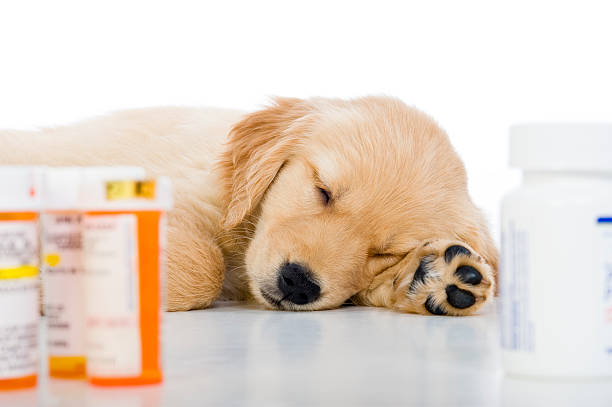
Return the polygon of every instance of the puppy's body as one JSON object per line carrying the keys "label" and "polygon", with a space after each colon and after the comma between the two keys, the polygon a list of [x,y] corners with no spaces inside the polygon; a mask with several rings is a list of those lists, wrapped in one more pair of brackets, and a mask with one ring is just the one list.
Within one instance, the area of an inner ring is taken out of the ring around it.
{"label": "puppy's body", "polygon": [[[492,295],[497,253],[488,234],[484,220],[467,195],[465,171],[444,133],[426,116],[392,98],[365,98],[352,101],[279,99],[275,106],[247,115],[235,110],[166,108],[126,111],[74,125],[32,132],[0,132],[3,147],[0,157],[0,164],[75,165],[142,165],[150,176],[167,175],[173,178],[175,205],[169,216],[168,241],[168,308],[175,311],[206,307],[220,296],[230,299],[254,298],[270,307],[293,309],[318,309],[334,307],[351,298],[361,303],[413,312],[462,315],[472,313]],[[482,281],[475,282],[473,269]]]}
{"label": "puppy's body", "polygon": [[[236,268],[239,260],[234,261],[230,252],[226,252],[225,261],[218,241],[224,205],[221,200],[221,184],[214,172],[214,165],[220,155],[231,126],[239,121],[244,112],[209,108],[200,109],[182,108],[151,108],[120,112],[68,126],[45,129],[35,132],[0,131],[3,148],[0,154],[0,164],[5,165],[135,165],[144,167],[150,177],[165,175],[172,177],[175,201],[175,207],[169,214],[169,243],[168,308],[174,310],[207,307],[218,295],[226,263],[236,276],[241,274]],[[244,298],[245,287],[240,284],[241,279],[229,277],[228,293],[237,299]]]}

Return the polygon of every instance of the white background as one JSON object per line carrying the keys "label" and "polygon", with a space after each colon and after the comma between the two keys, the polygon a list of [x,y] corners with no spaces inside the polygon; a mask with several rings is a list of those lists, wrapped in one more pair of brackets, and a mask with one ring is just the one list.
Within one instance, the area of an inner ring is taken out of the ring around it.
{"label": "white background", "polygon": [[473,199],[487,212],[496,235],[499,199],[519,178],[507,168],[507,129],[511,123],[527,121],[612,121],[612,9],[605,2],[433,1],[263,1],[165,2],[159,1],[0,2],[0,128],[33,128],[65,123],[122,108],[162,105],[217,106],[254,109],[265,103],[270,95],[351,97],[368,94],[391,94],[433,115],[446,130],[467,165]]}

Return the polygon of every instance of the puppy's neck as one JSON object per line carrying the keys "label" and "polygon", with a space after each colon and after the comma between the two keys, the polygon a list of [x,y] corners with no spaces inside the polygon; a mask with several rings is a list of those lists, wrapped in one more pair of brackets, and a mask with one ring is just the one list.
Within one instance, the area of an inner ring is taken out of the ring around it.
{"label": "puppy's neck", "polygon": [[220,300],[243,301],[251,299],[249,288],[249,281],[245,265],[245,256],[250,242],[254,234],[258,217],[255,213],[248,216],[237,226],[229,230],[225,230],[221,231],[217,240],[223,252],[225,264],[225,274],[222,291],[220,296]]}

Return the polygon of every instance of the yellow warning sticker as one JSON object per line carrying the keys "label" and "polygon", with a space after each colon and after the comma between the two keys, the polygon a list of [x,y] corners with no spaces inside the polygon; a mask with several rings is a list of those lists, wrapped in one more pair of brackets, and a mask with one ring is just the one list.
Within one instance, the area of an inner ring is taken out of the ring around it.
{"label": "yellow warning sticker", "polygon": [[54,267],[58,265],[60,261],[60,255],[57,253],[50,253],[45,255],[45,263],[51,267]]}
{"label": "yellow warning sticker", "polygon": [[106,196],[107,200],[135,199],[135,198],[151,200],[155,198],[155,180],[144,180],[142,181],[110,181],[106,182]]}
{"label": "yellow warning sticker", "polygon": [[21,267],[0,269],[0,279],[13,279],[31,277],[36,277],[38,274],[38,267],[32,266],[19,266]]}

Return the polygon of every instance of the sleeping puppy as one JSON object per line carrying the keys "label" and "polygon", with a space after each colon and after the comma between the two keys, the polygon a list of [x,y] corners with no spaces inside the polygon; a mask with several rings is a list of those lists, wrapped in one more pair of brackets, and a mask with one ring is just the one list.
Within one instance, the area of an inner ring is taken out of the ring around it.
{"label": "sleeping puppy", "polygon": [[348,101],[319,98],[306,100],[278,98],[271,106],[251,114],[219,109],[162,108],[127,111],[69,126],[32,132],[0,132],[0,164],[52,165],[139,165],[145,167],[150,176],[169,175],[174,182],[175,208],[169,213],[168,240],[168,311],[205,308],[217,299],[254,300],[272,309],[317,310],[337,307],[349,300],[358,304],[385,307],[404,312],[441,315],[470,315],[480,308],[493,295],[498,256],[483,216],[468,196],[465,169],[444,132],[427,116],[396,99],[384,97],[367,97]]}

